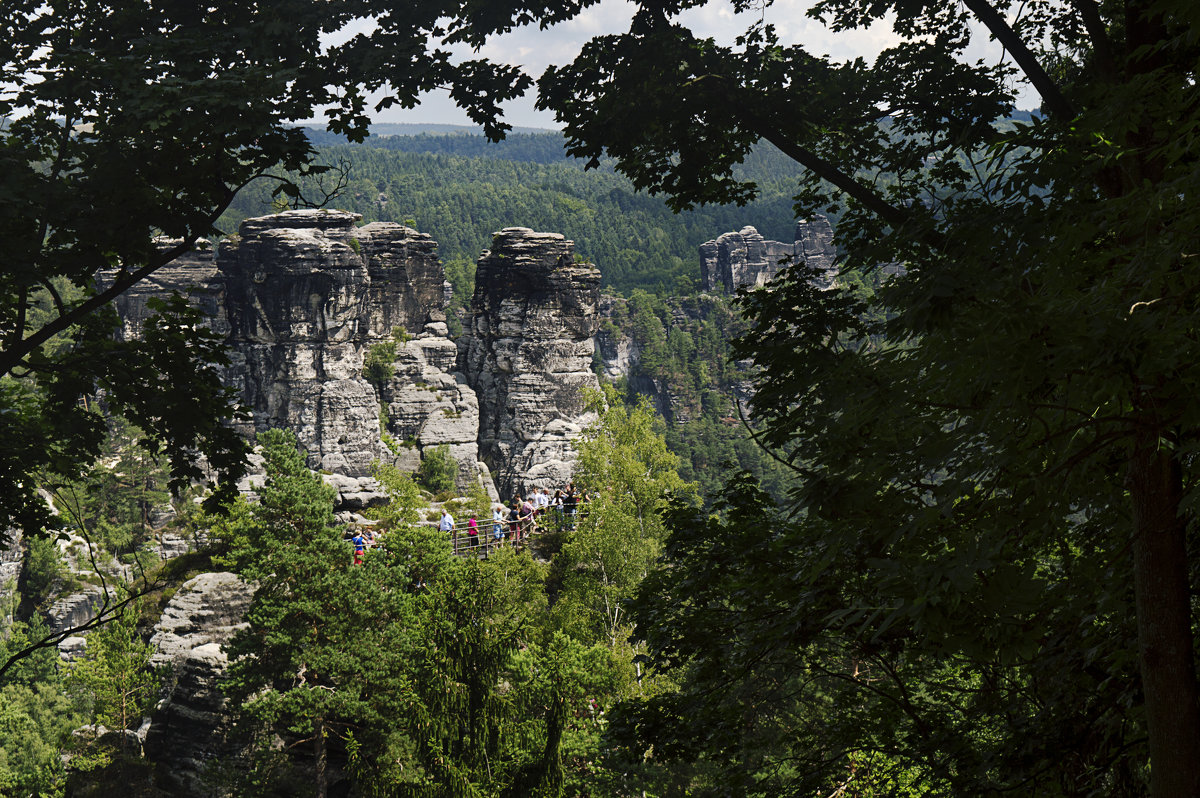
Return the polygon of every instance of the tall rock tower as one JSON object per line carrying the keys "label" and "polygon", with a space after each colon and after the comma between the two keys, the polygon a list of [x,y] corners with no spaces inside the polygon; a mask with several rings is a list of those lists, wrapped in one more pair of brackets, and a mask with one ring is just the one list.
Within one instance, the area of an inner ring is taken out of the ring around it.
{"label": "tall rock tower", "polygon": [[217,262],[224,277],[233,366],[230,376],[251,412],[255,431],[279,426],[293,430],[309,455],[309,466],[354,477],[368,475],[371,462],[382,455],[378,432],[379,405],[373,386],[362,377],[362,346],[367,336],[369,275],[354,234],[358,215],[340,211],[295,211],[247,220],[241,225],[240,239],[223,244]]}
{"label": "tall rock tower", "polygon": [[501,497],[536,486],[559,486],[569,479],[574,466],[573,439],[596,417],[585,409],[584,388],[598,388],[598,381],[591,369],[598,315],[600,272],[594,265],[575,261],[573,243],[561,236],[518,227],[501,230],[479,260],[468,328],[459,343],[459,368],[480,399],[479,452],[490,468]]}

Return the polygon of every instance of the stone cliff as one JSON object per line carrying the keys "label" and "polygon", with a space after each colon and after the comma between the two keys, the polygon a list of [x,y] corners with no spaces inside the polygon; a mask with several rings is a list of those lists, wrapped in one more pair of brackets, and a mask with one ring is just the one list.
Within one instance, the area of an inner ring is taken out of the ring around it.
{"label": "stone cliff", "polygon": [[[477,480],[494,493],[486,462],[502,472],[502,488],[565,482],[571,474],[571,442],[590,418],[584,411],[582,387],[598,385],[590,370],[600,274],[592,265],[575,263],[572,244],[561,236],[512,227],[497,234],[494,246],[480,258],[470,329],[458,345],[450,339],[446,321],[447,283],[433,238],[399,224],[378,222],[358,227],[359,215],[343,211],[304,210],[245,220],[237,235],[215,247],[205,242],[117,301],[126,337],[139,335],[148,297],[172,290],[191,291],[192,301],[207,315],[211,328],[227,337],[232,362],[226,377],[240,392],[251,416],[245,434],[280,426],[294,431],[308,455],[309,466],[324,472],[339,491],[344,509],[355,509],[380,498],[369,471],[373,461],[385,460],[414,471],[428,447],[444,445],[459,464],[458,487]],[[395,354],[385,375],[365,373],[367,356],[379,346]],[[384,445],[385,431],[399,445]]]}
{"label": "stone cliff", "polygon": [[354,225],[358,215],[343,212],[299,211],[248,220],[242,224],[240,239],[221,245],[217,263],[225,282],[225,309],[230,324],[231,382],[239,388],[252,415],[254,432],[280,426],[293,430],[308,453],[310,467],[354,477],[368,476],[371,462],[383,456],[378,427],[379,405],[374,387],[362,375],[363,348],[369,342],[371,281]]}
{"label": "stone cliff", "polygon": [[833,230],[827,217],[818,215],[812,219],[797,221],[794,242],[790,244],[764,239],[753,226],[746,226],[739,231],[726,233],[701,245],[699,249],[701,280],[705,291],[733,295],[742,287],[760,287],[773,279],[780,270],[790,263],[802,262],[817,271],[823,284],[831,283],[836,270],[834,263],[836,253],[833,243]]}
{"label": "stone cliff", "polygon": [[159,764],[159,781],[172,795],[196,796],[213,794],[208,762],[235,754],[240,748],[230,733],[232,717],[221,685],[229,660],[222,647],[244,623],[254,591],[232,573],[204,573],[186,582],[168,604],[150,639],[155,648],[152,665],[165,669],[167,676],[165,690],[153,713],[144,739],[145,756]]}
{"label": "stone cliff", "polygon": [[558,234],[538,233],[526,228],[506,228],[495,235],[491,247],[479,260],[467,328],[459,346],[459,367],[480,399],[479,443],[481,456],[489,464],[502,497],[531,487],[560,485],[570,477],[574,460],[571,442],[595,416],[585,409],[584,388],[598,388],[598,381],[591,369],[595,334],[599,325],[598,313],[600,274],[594,265],[575,261],[573,243]]}

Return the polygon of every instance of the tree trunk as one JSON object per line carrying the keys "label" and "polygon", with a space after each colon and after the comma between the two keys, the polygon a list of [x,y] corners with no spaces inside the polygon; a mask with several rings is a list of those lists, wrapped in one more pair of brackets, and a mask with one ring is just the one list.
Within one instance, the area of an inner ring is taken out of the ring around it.
{"label": "tree trunk", "polygon": [[327,781],[326,776],[327,750],[323,718],[317,718],[315,725],[315,766],[316,798],[327,798]]}
{"label": "tree trunk", "polygon": [[1132,501],[1134,530],[1132,546],[1138,644],[1151,766],[1151,795],[1155,798],[1180,798],[1200,795],[1200,708],[1193,650],[1185,532],[1186,526],[1180,512],[1182,477],[1179,463],[1161,443],[1154,429],[1138,433],[1128,483]]}

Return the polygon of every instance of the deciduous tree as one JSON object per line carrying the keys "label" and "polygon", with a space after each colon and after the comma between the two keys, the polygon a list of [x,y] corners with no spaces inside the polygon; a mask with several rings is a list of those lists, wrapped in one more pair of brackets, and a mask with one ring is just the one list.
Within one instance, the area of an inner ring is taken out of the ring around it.
{"label": "deciduous tree", "polygon": [[[820,551],[857,554],[826,577],[855,587],[826,613],[826,633],[868,648],[901,623],[911,632],[901,649],[907,657],[966,657],[978,675],[984,650],[1005,662],[1014,692],[1038,685],[1038,727],[1048,748],[1076,710],[1078,696],[1066,680],[1042,680],[1050,661],[1067,662],[1107,686],[1121,682],[1136,658],[1141,687],[1088,714],[1079,732],[1082,774],[1049,778],[1035,767],[1019,771],[1045,789],[1107,791],[1138,761],[1148,762],[1155,796],[1200,794],[1200,724],[1192,605],[1196,440],[1196,287],[1193,273],[1200,181],[1192,134],[1196,126],[1197,9],[1183,0],[910,1],[823,0],[810,12],[835,30],[886,24],[897,41],[873,61],[839,62],[781,41],[752,2],[733,3],[753,19],[731,47],[694,35],[679,19],[696,2],[638,2],[629,33],[593,39],[573,64],[548,71],[540,80],[541,106],[555,109],[576,157],[614,157],[617,168],[676,207],[748,199],[756,188],[734,178],[733,167],[763,138],[809,170],[797,197],[800,212],[837,207],[844,270],[900,261],[906,269],[861,308],[845,291],[815,292],[802,264],[746,303],[755,327],[741,350],[763,369],[753,407],[774,447],[804,476],[795,497],[801,533]],[[1041,112],[1011,118],[1018,82],[1041,96]],[[965,49],[983,36],[998,42],[1006,58],[972,62]],[[926,675],[902,689],[928,689]]]}

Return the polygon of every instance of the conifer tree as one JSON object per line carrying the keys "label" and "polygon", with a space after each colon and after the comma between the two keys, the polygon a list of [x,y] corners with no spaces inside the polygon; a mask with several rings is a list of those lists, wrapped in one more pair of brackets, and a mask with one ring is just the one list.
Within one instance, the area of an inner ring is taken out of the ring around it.
{"label": "conifer tree", "polygon": [[390,720],[399,702],[410,689],[403,661],[409,649],[408,635],[413,627],[406,569],[369,555],[364,566],[351,566],[351,549],[333,516],[333,491],[307,469],[291,434],[274,429],[260,435],[267,475],[256,506],[240,505],[217,532],[230,547],[229,560],[241,576],[257,586],[248,616],[249,626],[231,642],[230,688],[250,719],[289,738],[289,745],[309,744],[314,755],[314,794],[321,798],[327,794],[330,745],[342,746],[352,735],[371,762],[390,746]]}

